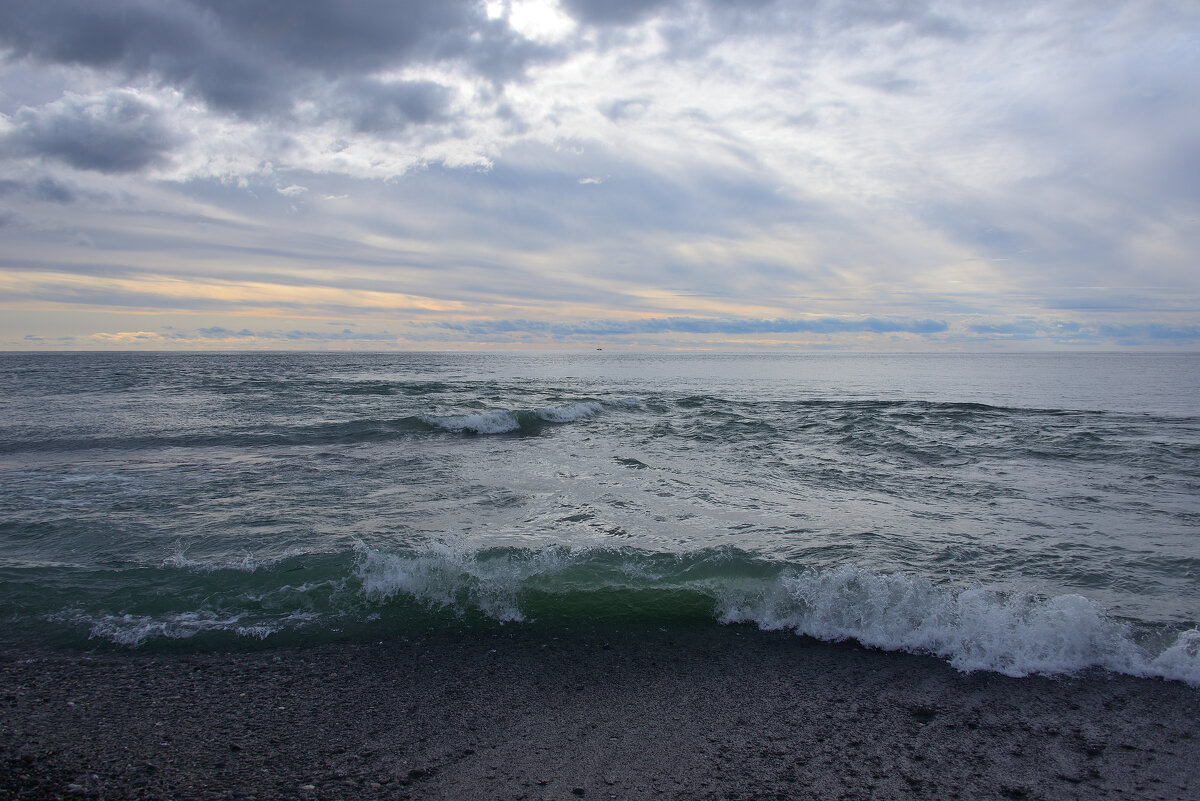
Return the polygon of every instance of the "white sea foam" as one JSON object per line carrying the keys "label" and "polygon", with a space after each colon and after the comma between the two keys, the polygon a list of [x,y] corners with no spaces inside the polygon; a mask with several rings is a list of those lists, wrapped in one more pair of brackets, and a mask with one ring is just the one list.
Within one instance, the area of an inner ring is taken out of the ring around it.
{"label": "white sea foam", "polygon": [[1142,671],[1143,675],[1182,680],[1200,688],[1200,629],[1194,628],[1180,633],[1173,644],[1152,660]]}
{"label": "white sea foam", "polygon": [[163,560],[161,565],[201,573],[209,573],[226,570],[250,573],[273,568],[283,559],[301,552],[291,551],[281,556],[272,558],[257,557],[246,551],[236,558],[208,561],[193,559],[187,555],[187,548],[179,545],[173,553]]}
{"label": "white sea foam", "polygon": [[99,615],[77,614],[70,617],[71,622],[89,626],[89,638],[98,638],[129,647],[136,648],[148,640],[158,638],[175,639],[187,639],[202,633],[216,631],[231,631],[240,636],[264,639],[275,631],[274,627],[264,624],[240,625],[241,615],[222,616],[211,612],[181,612],[158,617],[128,614],[120,615]]}
{"label": "white sea foam", "polygon": [[500,622],[517,622],[527,619],[518,604],[518,593],[534,579],[557,572],[570,561],[569,553],[559,549],[524,552],[503,551],[490,557],[452,542],[439,542],[431,545],[427,551],[415,554],[386,553],[360,544],[355,548],[358,554],[357,572],[362,582],[362,592],[369,600],[380,601],[399,595],[407,596],[432,608],[449,608],[460,612],[467,608],[473,608]]}
{"label": "white sea foam", "polygon": [[934,586],[930,581],[898,574],[878,574],[849,564],[836,568],[783,574],[766,591],[748,593],[745,588],[718,592],[717,614],[722,623],[749,622],[769,630],[788,630],[828,641],[853,640],[872,647],[938,655],[962,671],[989,670],[1012,676],[1071,674],[1094,666],[1132,675],[1176,679],[1200,686],[1200,634],[1195,630],[1180,633],[1175,644],[1156,656],[1139,647],[1129,626],[1106,615],[1096,604],[1075,593],[1045,598],[1032,593],[984,588],[953,589]]}
{"label": "white sea foam", "polygon": [[[773,578],[748,576],[734,564],[732,571],[691,580],[686,562],[654,560],[626,552],[560,550],[479,552],[455,543],[436,543],[420,553],[396,554],[359,546],[357,570],[365,597],[380,602],[402,594],[432,608],[473,609],[502,622],[526,620],[521,601],[532,588],[554,595],[630,589],[692,591],[713,598],[716,617],[723,623],[752,623],[769,630],[786,630],[828,641],[854,640],[871,647],[937,655],[962,671],[994,671],[1011,676],[1072,674],[1095,666],[1130,675],[1181,680],[1200,687],[1200,630],[1184,631],[1169,648],[1150,650],[1140,644],[1132,626],[1108,616],[1097,604],[1075,593],[1048,597],[1033,592],[983,587],[949,588],[905,574],[880,574],[850,564],[824,570],[786,571]],[[572,573],[570,569],[595,559],[609,563],[609,571]],[[713,560],[739,561],[725,553],[700,559],[711,567]]]}
{"label": "white sea foam", "polygon": [[492,434],[507,433],[519,429],[520,425],[516,413],[501,410],[477,414],[453,416],[442,418],[425,418],[429,423],[451,431],[469,431],[480,434]]}
{"label": "white sea foam", "polygon": [[583,401],[556,407],[546,407],[536,410],[535,414],[540,418],[548,422],[562,423],[570,422],[595,416],[603,411],[603,407],[599,402]]}
{"label": "white sea foam", "polygon": [[[854,640],[871,647],[937,655],[962,671],[993,671],[1012,676],[1069,674],[1096,667],[1132,675],[1178,680],[1200,687],[1200,629],[1163,635],[1114,619],[1095,603],[1078,594],[1047,595],[1012,588],[947,586],[907,574],[875,572],[855,565],[800,570],[729,549],[675,555],[606,548],[481,549],[469,542],[452,538],[423,546],[421,550],[388,551],[356,544],[351,569],[337,578],[242,591],[241,599],[280,611],[264,622],[262,614],[202,611],[149,615],[64,612],[57,619],[88,627],[91,635],[134,648],[151,639],[182,639],[209,632],[231,632],[240,636],[263,638],[282,629],[325,625],[329,613],[297,607],[291,597],[329,588],[330,599],[350,581],[372,607],[401,596],[433,610],[480,613],[500,622],[518,622],[558,609],[593,608],[598,615],[623,610],[620,592],[664,592],[644,607],[667,617],[710,598],[716,619],[724,623],[750,623],[769,630],[787,630],[828,641]],[[368,608],[367,621],[379,615]],[[241,609],[236,600],[226,608]]]}

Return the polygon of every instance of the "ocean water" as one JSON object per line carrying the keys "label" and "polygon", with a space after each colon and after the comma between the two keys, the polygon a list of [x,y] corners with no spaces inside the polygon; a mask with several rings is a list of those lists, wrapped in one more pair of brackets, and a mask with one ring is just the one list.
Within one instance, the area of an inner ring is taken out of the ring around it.
{"label": "ocean water", "polygon": [[0,620],[9,643],[122,648],[218,647],[384,637],[423,626],[751,626],[939,656],[962,670],[1060,674],[1091,668],[1200,682],[1200,355],[645,354],[586,352],[563,354],[0,354]]}

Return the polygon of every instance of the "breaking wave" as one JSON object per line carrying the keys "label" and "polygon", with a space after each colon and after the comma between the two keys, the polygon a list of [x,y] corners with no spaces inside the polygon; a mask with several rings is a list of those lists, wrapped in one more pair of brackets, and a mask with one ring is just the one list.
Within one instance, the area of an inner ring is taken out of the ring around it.
{"label": "breaking wave", "polygon": [[318,558],[297,556],[254,563],[235,561],[209,566],[179,557],[168,559],[160,570],[185,571],[196,584],[185,594],[194,608],[125,609],[119,612],[68,610],[53,617],[57,622],[86,627],[89,636],[132,648],[156,640],[183,640],[216,633],[254,641],[280,635],[320,639],[332,632],[356,631],[371,637],[389,629],[476,619],[506,624],[555,625],[632,621],[668,626],[678,623],[748,624],[828,641],[854,640],[868,647],[938,656],[963,672],[992,671],[1011,676],[1073,674],[1093,667],[1136,676],[1181,680],[1200,688],[1200,631],[1137,626],[1110,616],[1094,602],[1078,594],[1048,595],[1010,588],[942,585],[907,574],[877,572],[850,563],[814,569],[760,558],[734,549],[713,549],[683,554],[652,553],[635,549],[507,548],[476,550],[451,542],[436,542],[420,550],[391,551],[358,544],[352,552]]}
{"label": "breaking wave", "polygon": [[1029,591],[985,587],[949,588],[909,575],[878,573],[850,564],[823,569],[800,569],[720,549],[682,556],[625,551],[551,549],[535,551],[501,549],[476,553],[441,545],[420,554],[396,554],[361,548],[356,567],[365,597],[380,603],[400,596],[434,608],[472,611],[501,622],[549,619],[633,617],[669,621],[705,616],[723,623],[750,623],[767,630],[784,630],[826,641],[854,640],[869,647],[939,656],[963,672],[986,670],[1011,676],[1072,674],[1093,667],[1139,676],[1178,679],[1200,686],[1200,630],[1179,631],[1165,646],[1155,651],[1150,635],[1106,614],[1098,605],[1077,593],[1048,596]]}
{"label": "breaking wave", "polygon": [[1011,676],[1072,674],[1095,666],[1130,675],[1178,679],[1200,686],[1200,630],[1183,631],[1167,648],[1156,654],[1139,643],[1133,626],[1108,616],[1097,604],[1078,594],[1044,596],[1033,592],[982,587],[956,588],[934,586],[930,581],[899,574],[879,574],[850,564],[830,569],[785,573],[762,591],[747,597],[730,594],[718,600],[718,619],[725,623],[748,622],[768,630],[785,630],[827,641],[853,640],[874,648],[937,655],[964,672],[987,670]]}

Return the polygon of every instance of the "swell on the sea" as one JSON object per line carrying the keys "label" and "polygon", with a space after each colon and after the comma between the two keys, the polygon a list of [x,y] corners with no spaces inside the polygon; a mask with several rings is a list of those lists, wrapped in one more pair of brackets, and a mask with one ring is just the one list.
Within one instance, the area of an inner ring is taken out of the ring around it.
{"label": "swell on the sea", "polygon": [[479,549],[437,541],[418,549],[390,550],[358,543],[349,553],[292,554],[273,560],[234,559],[224,562],[195,562],[177,553],[157,568],[119,577],[124,586],[139,582],[144,586],[98,602],[81,597],[40,618],[89,638],[126,647],[187,641],[196,646],[244,641],[307,642],[332,638],[385,636],[415,626],[455,625],[475,621],[524,626],[635,622],[668,626],[680,623],[745,624],[830,641],[852,640],[873,648],[938,656],[962,671],[994,671],[1010,676],[1074,674],[1094,667],[1135,676],[1180,680],[1200,688],[1200,629],[1121,621],[1079,593],[1051,595],[1020,588],[935,582],[922,576],[880,572],[858,564],[796,565],[723,548],[675,554],[628,549],[516,548]]}

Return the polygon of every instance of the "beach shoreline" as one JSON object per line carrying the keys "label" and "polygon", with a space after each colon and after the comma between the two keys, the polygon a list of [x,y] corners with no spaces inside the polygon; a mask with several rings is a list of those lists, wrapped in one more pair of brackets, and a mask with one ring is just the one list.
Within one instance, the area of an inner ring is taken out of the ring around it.
{"label": "beach shoreline", "polygon": [[49,651],[0,642],[0,696],[5,722],[0,735],[0,798],[276,799],[473,798],[553,799],[584,798],[1119,798],[1192,799],[1200,796],[1200,690],[1181,683],[1093,672],[1073,678],[1011,678],[993,673],[962,674],[935,658],[829,643],[741,626],[546,629],[523,625],[413,631],[378,641],[231,651]]}

